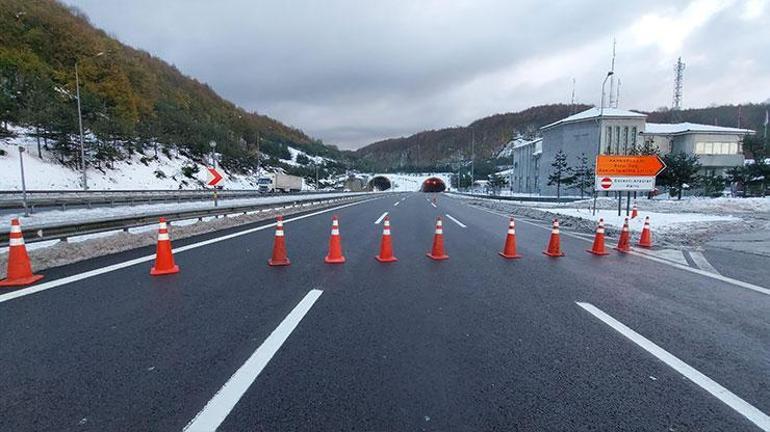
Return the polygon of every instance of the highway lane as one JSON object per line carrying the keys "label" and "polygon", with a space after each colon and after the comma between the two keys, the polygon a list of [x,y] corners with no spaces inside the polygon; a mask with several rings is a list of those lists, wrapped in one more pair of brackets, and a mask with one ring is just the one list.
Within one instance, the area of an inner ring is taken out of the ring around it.
{"label": "highway lane", "polygon": [[[183,273],[169,278],[149,278],[147,265],[138,265],[0,304],[0,357],[5,365],[0,373],[1,430],[79,430],[132,429],[181,430],[312,288],[324,292],[226,419],[219,430],[661,430],[758,430],[745,418],[576,305],[575,301],[590,302],[709,376],[763,412],[769,412],[769,297],[633,256],[594,257],[582,251],[590,244],[563,235],[566,258],[550,259],[541,254],[549,232],[540,226],[517,223],[521,260],[507,262],[496,255],[503,242],[507,220],[441,196],[435,208],[419,193],[405,198],[388,197],[339,210],[347,263],[339,267],[322,264],[329,230],[330,212],[286,225],[292,266],[278,269],[266,267],[273,231],[268,229],[176,255]],[[390,214],[397,263],[385,265],[375,261],[381,226],[373,224],[386,210]],[[436,263],[427,259],[435,216],[448,214],[444,223],[449,261]],[[49,276],[70,274],[96,265],[90,262],[51,271]],[[100,264],[144,254],[146,250],[101,259]]]}
{"label": "highway lane", "polygon": [[[573,275],[592,257],[584,252],[585,245],[565,238],[565,249],[576,261],[546,259],[540,252],[548,236],[543,229],[519,224],[520,238],[537,238],[521,244],[525,259],[509,263],[496,256],[505,228],[504,221],[441,199],[436,210],[420,198],[397,207],[407,213],[390,212],[399,263],[387,267],[365,262],[339,279],[340,290],[326,293],[296,333],[226,420],[221,430],[239,430],[249,425],[258,430],[292,429],[347,430],[514,430],[754,430],[745,419],[575,306],[574,299],[598,301],[604,297],[580,294],[597,289],[587,274]],[[467,224],[470,233],[446,221],[445,230],[449,261],[434,264],[421,256],[430,244],[426,226],[436,214],[447,212]],[[747,387],[756,379],[761,390],[768,369],[755,354],[753,375],[741,378]],[[760,392],[753,398],[767,406],[767,395]],[[713,360],[717,367],[724,367],[718,354]],[[614,292],[632,289],[621,283]],[[656,264],[641,260],[640,266]],[[666,328],[666,320],[656,325]]]}
{"label": "highway lane", "polygon": [[[148,275],[150,263],[133,266],[0,304],[0,350],[4,365],[0,374],[0,405],[4,407],[0,422],[0,430],[180,430],[224,381],[265,338],[309,289],[325,285],[323,254],[330,227],[330,211],[320,215],[286,224],[290,256],[294,262],[290,268],[269,268],[266,264],[272,242],[272,228],[175,255],[182,272],[174,277],[152,278]],[[90,261],[45,273],[48,277],[63,276],[93,268]],[[375,218],[376,206],[365,207],[367,220]],[[101,261],[118,261],[124,254],[117,254]],[[342,218],[353,207],[339,210]],[[391,206],[388,200],[377,207]],[[124,256],[134,259],[136,251]]]}

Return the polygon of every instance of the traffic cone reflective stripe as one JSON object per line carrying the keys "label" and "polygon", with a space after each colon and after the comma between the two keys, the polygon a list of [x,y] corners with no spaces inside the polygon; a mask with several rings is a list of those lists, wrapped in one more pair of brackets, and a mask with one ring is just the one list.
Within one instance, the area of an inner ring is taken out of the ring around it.
{"label": "traffic cone reflective stripe", "polygon": [[631,219],[633,219],[637,217],[638,215],[637,206],[635,202],[632,208],[631,215]]}
{"label": "traffic cone reflective stripe", "polygon": [[511,217],[509,221],[509,225],[505,243],[503,251],[498,253],[503,257],[509,259],[514,259],[522,257],[517,253],[516,235],[515,230],[515,220]]}
{"label": "traffic cone reflective stripe", "polygon": [[446,254],[444,249],[443,230],[443,225],[441,217],[437,217],[432,249],[430,253],[425,254],[430,258],[434,260],[445,260],[449,258]]}
{"label": "traffic cone reflective stripe", "polygon": [[27,253],[19,220],[14,218],[11,223],[11,228],[9,238],[9,246],[7,270],[6,278],[0,281],[0,287],[9,287],[30,285],[42,279],[42,275],[33,274],[29,257]]}
{"label": "traffic cone reflective stripe", "polygon": [[398,259],[393,255],[392,246],[389,217],[385,216],[383,223],[383,231],[380,244],[380,250],[379,254],[375,257],[378,261],[383,262],[394,262]]}
{"label": "traffic cone reflective stripe", "polygon": [[290,264],[290,261],[287,256],[282,216],[278,215],[276,223],[276,229],[274,237],[274,242],[272,256],[268,261],[269,266],[286,266]]}
{"label": "traffic cone reflective stripe", "polygon": [[605,250],[605,231],[603,219],[599,219],[599,221],[596,229],[596,233],[592,248],[586,251],[593,254],[602,256],[610,254]]}
{"label": "traffic cone reflective stripe", "polygon": [[560,240],[559,223],[557,219],[553,219],[552,231],[550,236],[549,243],[547,249],[542,252],[546,255],[553,257],[560,257],[565,255],[560,248]]}
{"label": "traffic cone reflective stripe", "polygon": [[630,243],[630,235],[629,231],[628,218],[625,218],[624,224],[621,233],[618,244],[615,249],[621,252],[626,253],[631,250]]}
{"label": "traffic cone reflective stripe", "polygon": [[155,265],[151,268],[150,275],[162,275],[178,273],[180,268],[175,264],[172,252],[170,239],[165,218],[160,218],[159,225],[157,246],[156,247],[156,256]]}
{"label": "traffic cone reflective stripe", "polygon": [[652,236],[650,226],[650,218],[648,215],[645,219],[643,229],[637,246],[648,248],[652,247]]}
{"label": "traffic cone reflective stripe", "polygon": [[332,226],[331,235],[329,243],[329,252],[325,259],[325,263],[338,264],[344,263],[346,260],[342,253],[341,238],[339,230],[339,224],[337,216],[333,216],[332,221]]}

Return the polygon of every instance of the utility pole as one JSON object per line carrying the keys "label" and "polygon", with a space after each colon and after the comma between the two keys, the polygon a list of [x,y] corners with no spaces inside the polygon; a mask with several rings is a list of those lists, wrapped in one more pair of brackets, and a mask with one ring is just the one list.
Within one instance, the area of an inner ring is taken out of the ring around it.
{"label": "utility pole", "polygon": [[29,210],[27,202],[27,198],[26,189],[24,169],[23,158],[23,154],[26,149],[22,146],[17,147],[19,151],[20,169],[22,190],[23,196],[22,195],[23,201],[24,213],[25,217],[29,217]]}
{"label": "utility pole", "polygon": [[570,115],[574,114],[575,108],[575,94],[576,80],[573,76],[572,81],[572,87],[571,102]]}
{"label": "utility pole", "polygon": [[317,162],[316,161],[315,168],[315,183],[316,191],[320,190],[319,189],[319,166]]}

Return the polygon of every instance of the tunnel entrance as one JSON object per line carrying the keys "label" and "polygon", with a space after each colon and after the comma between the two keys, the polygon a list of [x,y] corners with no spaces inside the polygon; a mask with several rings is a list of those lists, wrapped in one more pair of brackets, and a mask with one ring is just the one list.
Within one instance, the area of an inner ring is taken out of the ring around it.
{"label": "tunnel entrance", "polygon": [[369,184],[372,190],[377,191],[385,191],[391,189],[392,185],[390,180],[386,177],[382,176],[376,176],[372,178]]}
{"label": "tunnel entrance", "polygon": [[447,189],[444,181],[438,178],[434,177],[430,177],[424,181],[421,188],[422,192],[443,192]]}

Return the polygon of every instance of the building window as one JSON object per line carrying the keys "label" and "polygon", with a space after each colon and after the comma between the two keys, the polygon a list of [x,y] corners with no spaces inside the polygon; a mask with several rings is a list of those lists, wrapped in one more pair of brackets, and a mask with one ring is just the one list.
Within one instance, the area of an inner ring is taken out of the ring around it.
{"label": "building window", "polygon": [[637,143],[637,136],[638,132],[637,131],[637,127],[632,127],[631,130],[631,143],[632,147],[635,147]]}
{"label": "building window", "polygon": [[731,155],[742,154],[742,149],[740,143],[718,142],[696,142],[694,152],[697,154]]}
{"label": "building window", "polygon": [[615,150],[615,154],[620,154],[620,150],[621,138],[620,140],[621,127],[616,125],[615,130],[615,147],[614,145]]}
{"label": "building window", "polygon": [[623,129],[623,154],[628,154],[629,134],[629,128],[630,127],[626,126]]}
{"label": "building window", "polygon": [[606,149],[604,153],[607,154],[611,154],[612,136],[612,128],[611,126],[607,126],[606,131]]}

